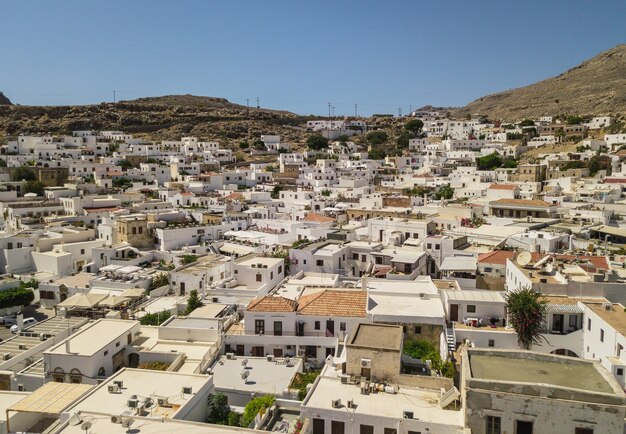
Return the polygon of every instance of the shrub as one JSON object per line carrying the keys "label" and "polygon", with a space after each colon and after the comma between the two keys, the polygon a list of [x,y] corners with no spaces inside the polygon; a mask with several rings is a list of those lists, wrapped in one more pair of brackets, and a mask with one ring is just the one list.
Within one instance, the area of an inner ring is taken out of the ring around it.
{"label": "shrub", "polygon": [[164,311],[156,313],[149,313],[144,316],[139,320],[141,325],[157,326],[161,324],[167,320],[173,315],[168,311],[164,310]]}
{"label": "shrub", "polygon": [[187,303],[187,307],[185,313],[187,316],[197,308],[201,306],[202,306],[202,302],[199,296],[198,295],[198,291],[196,290],[192,290],[189,295]]}
{"label": "shrub", "polygon": [[324,149],[328,147],[328,139],[319,134],[314,134],[316,135],[312,135],[307,138],[306,143],[309,149],[314,150],[319,150]]}
{"label": "shrub", "polygon": [[172,363],[155,361],[149,361],[151,362],[146,362],[138,364],[138,369],[152,370],[157,371],[166,371]]}
{"label": "shrub", "polygon": [[382,131],[372,131],[367,134],[366,137],[367,142],[372,145],[378,145],[383,143],[387,141],[388,140],[388,136],[386,132]]}
{"label": "shrub", "polygon": [[432,343],[424,340],[410,340],[405,342],[403,350],[404,353],[412,357],[423,361],[430,360],[431,362],[431,368],[441,375],[449,378],[453,378],[456,370],[453,362],[442,360],[438,350]]}
{"label": "shrub", "polygon": [[34,171],[30,168],[26,166],[20,166],[13,171],[12,178],[13,181],[20,181],[24,180],[28,181],[32,181],[36,180],[36,175]]}
{"label": "shrub", "polygon": [[191,254],[186,254],[181,257],[181,259],[183,264],[185,265],[190,264],[197,261],[198,257],[197,255]]}
{"label": "shrub", "polygon": [[265,409],[270,408],[273,404],[275,400],[274,395],[264,395],[266,396],[259,397],[252,400],[245,406],[243,414],[241,420],[241,426],[245,428],[250,426],[254,420],[257,414]]}

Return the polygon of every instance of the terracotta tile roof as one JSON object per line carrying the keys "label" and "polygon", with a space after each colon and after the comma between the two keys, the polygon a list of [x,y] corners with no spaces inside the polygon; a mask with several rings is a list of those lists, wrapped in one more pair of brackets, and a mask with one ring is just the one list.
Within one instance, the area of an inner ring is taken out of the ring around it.
{"label": "terracotta tile roof", "polygon": [[623,184],[621,183],[626,183],[626,178],[605,178],[604,181],[606,183],[618,183]]}
{"label": "terracotta tile roof", "polygon": [[489,187],[489,189],[494,190],[514,190],[519,187],[518,186],[513,184],[491,184]]}
{"label": "terracotta tile roof", "polygon": [[116,206],[112,206],[114,207],[107,207],[83,208],[83,210],[87,213],[93,213],[111,211],[109,212],[117,211],[123,209],[123,208]]}
{"label": "terracotta tile roof", "polygon": [[503,205],[529,206],[534,207],[550,207],[551,204],[542,200],[513,199],[505,198],[490,202],[490,204]]}
{"label": "terracotta tile roof", "polygon": [[229,200],[236,200],[241,199],[244,197],[243,194],[239,193],[232,193],[224,197],[224,199]]}
{"label": "terracotta tile roof", "polygon": [[328,289],[309,295],[301,296],[298,302],[298,313],[305,315],[335,316],[344,317],[366,317],[367,295],[367,291],[359,290],[333,290]]}
{"label": "terracotta tile roof", "polygon": [[516,254],[514,251],[500,250],[499,251],[495,251],[482,254],[478,255],[478,263],[484,264],[488,264],[505,265],[507,259],[511,259],[512,261]]}
{"label": "terracotta tile roof", "polygon": [[309,212],[303,219],[303,221],[310,222],[315,222],[324,223],[332,222],[336,221],[332,218],[311,212]]}
{"label": "terracotta tile roof", "polygon": [[266,296],[262,297],[258,297],[251,301],[247,308],[248,311],[266,312],[293,312],[296,310],[297,304],[295,300],[293,300],[278,296]]}

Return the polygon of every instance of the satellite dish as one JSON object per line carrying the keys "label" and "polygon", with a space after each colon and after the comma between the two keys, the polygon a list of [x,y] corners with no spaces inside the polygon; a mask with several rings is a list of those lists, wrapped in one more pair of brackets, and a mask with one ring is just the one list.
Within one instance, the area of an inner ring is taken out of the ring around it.
{"label": "satellite dish", "polygon": [[76,426],[82,423],[82,421],[81,417],[77,414],[76,413],[72,415],[69,420],[69,425],[72,426]]}
{"label": "satellite dish", "polygon": [[87,431],[92,427],[92,423],[88,421],[86,421],[81,425],[81,429],[85,431]]}
{"label": "satellite dish", "polygon": [[523,251],[517,256],[516,260],[517,264],[523,267],[527,265],[531,262],[532,258],[531,254],[527,251]]}
{"label": "satellite dish", "polygon": [[243,382],[247,382],[247,378],[249,377],[250,373],[250,371],[246,370],[241,372],[241,378],[245,381]]}

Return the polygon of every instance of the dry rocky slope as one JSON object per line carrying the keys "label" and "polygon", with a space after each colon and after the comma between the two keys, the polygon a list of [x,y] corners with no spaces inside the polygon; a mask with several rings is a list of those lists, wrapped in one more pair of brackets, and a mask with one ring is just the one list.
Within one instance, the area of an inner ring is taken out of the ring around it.
{"label": "dry rocky slope", "polygon": [[499,119],[512,121],[538,117],[544,115],[597,115],[626,113],[626,43],[604,52],[559,75],[528,86],[481,97],[455,112],[457,116],[479,113],[487,116],[491,119]]}
{"label": "dry rocky slope", "polygon": [[0,105],[0,138],[22,133],[26,134],[46,132],[57,134],[68,133],[74,130],[120,130],[153,140],[178,140],[181,136],[190,135],[198,136],[205,140],[218,140],[225,145],[234,147],[243,140],[257,140],[261,134],[280,134],[285,142],[302,142],[306,137],[305,132],[293,127],[305,123],[307,118],[288,112],[251,108],[231,103],[222,98],[202,97],[187,95],[173,95],[161,97],[143,98],[137,100],[79,106],[36,106]]}
{"label": "dry rocky slope", "polygon": [[0,93],[0,105],[12,105],[12,103],[9,99],[9,98],[5,96],[1,91]]}

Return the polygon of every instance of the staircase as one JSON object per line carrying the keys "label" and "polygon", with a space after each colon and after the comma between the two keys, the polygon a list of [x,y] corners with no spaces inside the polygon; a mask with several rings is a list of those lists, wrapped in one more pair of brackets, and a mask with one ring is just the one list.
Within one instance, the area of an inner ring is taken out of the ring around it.
{"label": "staircase", "polygon": [[446,335],[447,347],[449,352],[454,352],[456,349],[456,338],[455,333],[454,324],[455,323],[451,322],[447,324],[446,331]]}

